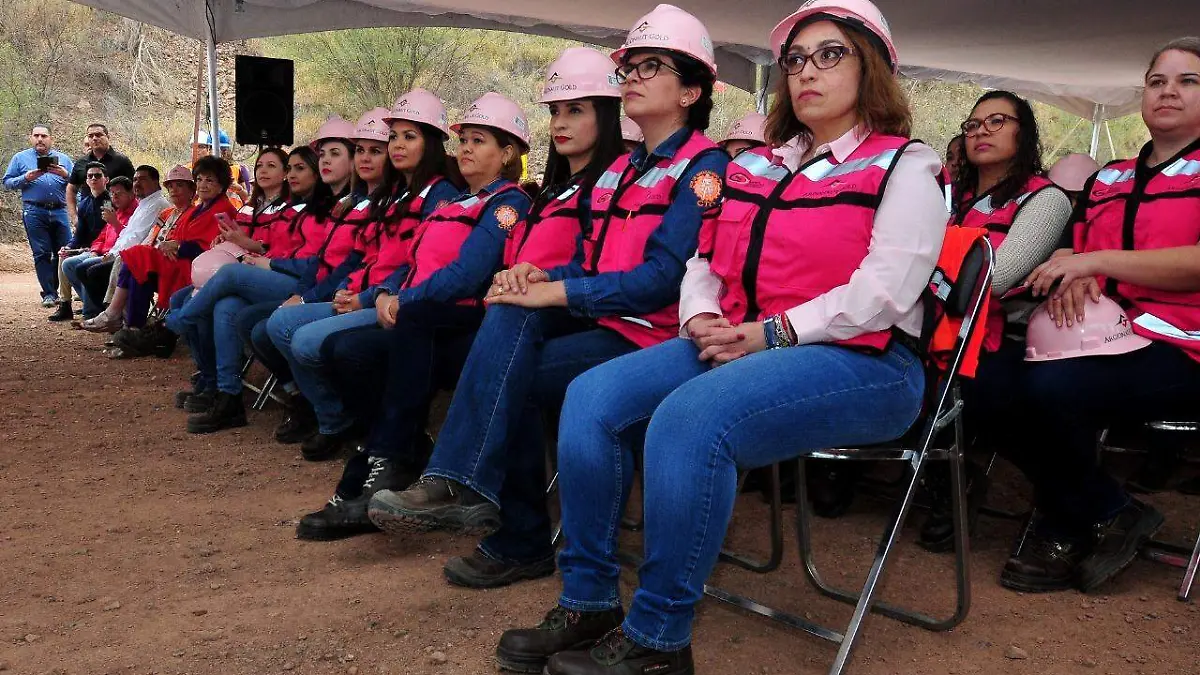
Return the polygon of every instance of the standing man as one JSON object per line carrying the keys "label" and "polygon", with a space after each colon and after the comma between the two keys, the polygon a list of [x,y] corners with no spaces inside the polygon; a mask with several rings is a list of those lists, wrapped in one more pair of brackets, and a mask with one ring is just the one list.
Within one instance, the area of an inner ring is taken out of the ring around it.
{"label": "standing man", "polygon": [[38,124],[32,128],[30,138],[31,147],[12,156],[3,180],[5,188],[21,191],[23,222],[31,250],[40,287],[42,305],[47,308],[54,307],[58,301],[58,251],[68,244],[71,234],[64,192],[73,169],[72,160],[66,155],[52,149],[53,139],[48,125]]}
{"label": "standing man", "polygon": [[90,144],[90,151],[75,161],[75,167],[70,176],[66,190],[67,211],[72,225],[77,222],[76,199],[77,192],[86,188],[86,164],[93,161],[99,162],[104,165],[106,175],[110,181],[119,176],[126,176],[132,181],[134,174],[134,167],[129,158],[113,149],[107,126],[101,123],[93,123],[86,128],[87,140]]}

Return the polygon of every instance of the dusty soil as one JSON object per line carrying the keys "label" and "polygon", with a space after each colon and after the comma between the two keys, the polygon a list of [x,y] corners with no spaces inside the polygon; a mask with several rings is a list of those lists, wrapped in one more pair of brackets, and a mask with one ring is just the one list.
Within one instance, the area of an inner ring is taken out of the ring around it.
{"label": "dusty soil", "polygon": [[[221,673],[488,673],[497,636],[507,627],[534,624],[557,597],[555,578],[486,593],[453,588],[441,579],[442,560],[469,551],[473,541],[438,535],[399,541],[379,535],[326,545],[293,539],[295,519],[322,504],[340,471],[336,463],[311,464],[269,438],[280,410],[253,413],[249,428],[205,437],[188,436],[170,398],[191,371],[186,357],[111,362],[100,355],[100,338],[46,322],[30,274],[0,274],[0,516],[0,670],[15,673]],[[1180,571],[1142,560],[1101,594],[1016,595],[999,587],[995,578],[1017,531],[1015,522],[985,518],[974,554],[973,609],[966,623],[949,633],[933,634],[875,616],[867,624],[850,672],[878,675],[897,673],[1197,673],[1200,611],[1174,599]],[[700,673],[825,673],[835,651],[826,643],[708,600],[699,607],[695,643]],[[882,502],[860,498],[850,517],[816,524],[823,562],[833,578],[859,584],[888,508]],[[844,622],[848,609],[819,596],[806,585],[790,548],[783,569],[764,577],[722,566],[713,581],[821,620]],[[943,611],[950,607],[949,558],[923,553],[906,541],[886,585],[885,597]],[[731,532],[738,549],[763,550],[765,509],[755,497],[744,497]],[[1153,499],[1169,515],[1164,539],[1191,540],[1200,524],[1194,501],[1167,493]],[[992,503],[1018,509],[1025,501],[1019,481],[1002,467]]]}

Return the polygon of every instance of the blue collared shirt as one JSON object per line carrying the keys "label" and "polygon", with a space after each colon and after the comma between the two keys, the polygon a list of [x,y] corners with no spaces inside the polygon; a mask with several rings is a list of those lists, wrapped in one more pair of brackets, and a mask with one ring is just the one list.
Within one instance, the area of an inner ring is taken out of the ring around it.
{"label": "blue collared shirt", "polygon": [[[15,154],[11,159],[3,179],[4,188],[21,191],[23,202],[50,202],[65,204],[65,188],[68,179],[52,173],[45,173],[32,182],[25,181],[25,174],[36,169],[38,154],[34,148],[29,148]],[[59,163],[70,177],[73,170],[73,162],[68,156],[52,148],[48,154],[57,157]]]}
{"label": "blue collared shirt", "polygon": [[[701,207],[695,193],[687,188],[696,174],[707,170],[723,177],[730,158],[726,153],[708,152],[689,164],[677,183],[682,187],[664,215],[661,223],[647,239],[642,263],[626,272],[607,272],[589,276],[584,270],[584,259],[581,239],[577,246],[574,260],[566,266],[549,271],[550,280],[563,280],[569,308],[574,314],[594,318],[617,315],[639,315],[659,310],[677,301],[687,262],[696,253],[703,214],[709,209]],[[650,153],[643,143],[633,150],[630,161],[639,176],[660,162],[671,160],[690,137],[692,129],[684,127],[670,136]],[[592,213],[593,228],[598,226],[604,215]]]}

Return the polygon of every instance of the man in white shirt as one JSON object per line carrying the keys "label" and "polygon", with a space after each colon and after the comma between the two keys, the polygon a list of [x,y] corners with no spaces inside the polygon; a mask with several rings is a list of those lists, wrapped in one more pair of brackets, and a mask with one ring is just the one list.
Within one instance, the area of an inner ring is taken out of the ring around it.
{"label": "man in white shirt", "polygon": [[119,256],[121,251],[143,243],[162,211],[171,206],[170,200],[163,192],[160,185],[160,174],[154,166],[142,165],[136,168],[133,180],[135,196],[140,200],[137,208],[111,250],[105,257],[106,262],[113,262],[109,278],[108,291],[105,297],[105,303],[111,300],[121,267]]}

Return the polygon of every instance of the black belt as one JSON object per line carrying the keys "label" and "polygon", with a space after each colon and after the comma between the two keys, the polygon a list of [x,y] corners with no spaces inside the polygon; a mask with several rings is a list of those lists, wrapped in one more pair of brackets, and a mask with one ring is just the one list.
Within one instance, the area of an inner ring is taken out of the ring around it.
{"label": "black belt", "polygon": [[45,202],[28,200],[23,203],[32,205],[49,210],[56,210],[65,207],[65,203],[59,202]]}

